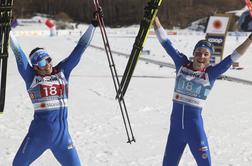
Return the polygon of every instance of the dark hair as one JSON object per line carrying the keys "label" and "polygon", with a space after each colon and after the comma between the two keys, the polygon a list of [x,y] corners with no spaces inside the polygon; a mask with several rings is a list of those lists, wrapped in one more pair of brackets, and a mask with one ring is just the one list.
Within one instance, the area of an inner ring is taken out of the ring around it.
{"label": "dark hair", "polygon": [[30,52],[29,56],[30,58],[32,54],[41,49],[45,49],[43,48],[37,47],[35,48]]}

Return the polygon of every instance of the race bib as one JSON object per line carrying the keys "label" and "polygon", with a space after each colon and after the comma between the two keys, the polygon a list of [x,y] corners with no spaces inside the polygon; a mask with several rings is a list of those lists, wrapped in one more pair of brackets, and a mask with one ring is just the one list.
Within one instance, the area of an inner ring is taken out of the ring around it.
{"label": "race bib", "polygon": [[176,79],[176,83],[174,91],[174,95],[173,100],[177,101],[191,105],[199,107],[202,107],[211,89],[210,80],[209,82],[208,74],[204,72],[197,71],[193,71],[185,67],[181,67],[181,68],[178,73]]}

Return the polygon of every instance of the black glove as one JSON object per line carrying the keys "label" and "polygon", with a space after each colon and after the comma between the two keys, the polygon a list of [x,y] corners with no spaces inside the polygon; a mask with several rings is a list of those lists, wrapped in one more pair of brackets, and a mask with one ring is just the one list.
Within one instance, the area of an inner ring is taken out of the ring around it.
{"label": "black glove", "polygon": [[98,20],[93,18],[91,21],[91,24],[95,27],[97,27],[99,25],[99,21]]}
{"label": "black glove", "polygon": [[102,18],[104,15],[101,7],[99,7],[98,10],[93,13],[93,17],[91,21],[91,24],[95,27],[97,27],[99,25],[98,16],[98,15]]}
{"label": "black glove", "polygon": [[251,33],[248,38],[251,40],[252,40],[252,33]]}

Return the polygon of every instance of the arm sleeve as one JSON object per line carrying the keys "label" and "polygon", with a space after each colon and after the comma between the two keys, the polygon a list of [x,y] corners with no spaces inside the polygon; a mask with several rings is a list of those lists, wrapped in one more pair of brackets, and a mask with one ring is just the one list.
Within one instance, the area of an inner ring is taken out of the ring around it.
{"label": "arm sleeve", "polygon": [[241,56],[237,51],[234,51],[233,53],[225,58],[218,64],[210,68],[209,69],[209,76],[210,78],[215,80],[216,79],[222,74],[228,70],[233,63],[234,62],[238,60]]}
{"label": "arm sleeve", "polygon": [[159,41],[168,54],[173,60],[175,64],[177,71],[184,63],[185,65],[186,61],[188,61],[187,57],[183,54],[181,53],[173,47],[171,42],[168,38],[167,34],[163,28],[161,25],[161,27],[155,30],[156,35]]}
{"label": "arm sleeve", "polygon": [[90,25],[86,31],[79,40],[77,44],[74,49],[68,57],[59,63],[58,68],[64,71],[64,73],[67,79],[68,79],[70,74],[74,67],[78,64],[80,60],[82,55],[87,47],[89,46],[94,34],[95,28],[93,25]]}
{"label": "arm sleeve", "polygon": [[10,46],[15,56],[18,69],[19,72],[22,77],[25,81],[26,83],[30,81],[31,81],[32,77],[33,73],[34,74],[33,70],[28,61],[27,57],[21,48],[19,44],[12,31],[10,33]]}

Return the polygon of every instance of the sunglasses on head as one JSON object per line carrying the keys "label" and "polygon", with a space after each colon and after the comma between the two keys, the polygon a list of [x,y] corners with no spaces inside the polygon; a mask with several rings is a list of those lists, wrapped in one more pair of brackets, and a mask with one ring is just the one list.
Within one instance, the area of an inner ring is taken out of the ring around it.
{"label": "sunglasses on head", "polygon": [[53,59],[50,58],[45,58],[47,59],[43,59],[36,64],[36,67],[37,65],[40,69],[44,69],[49,63],[50,65],[51,60]]}

